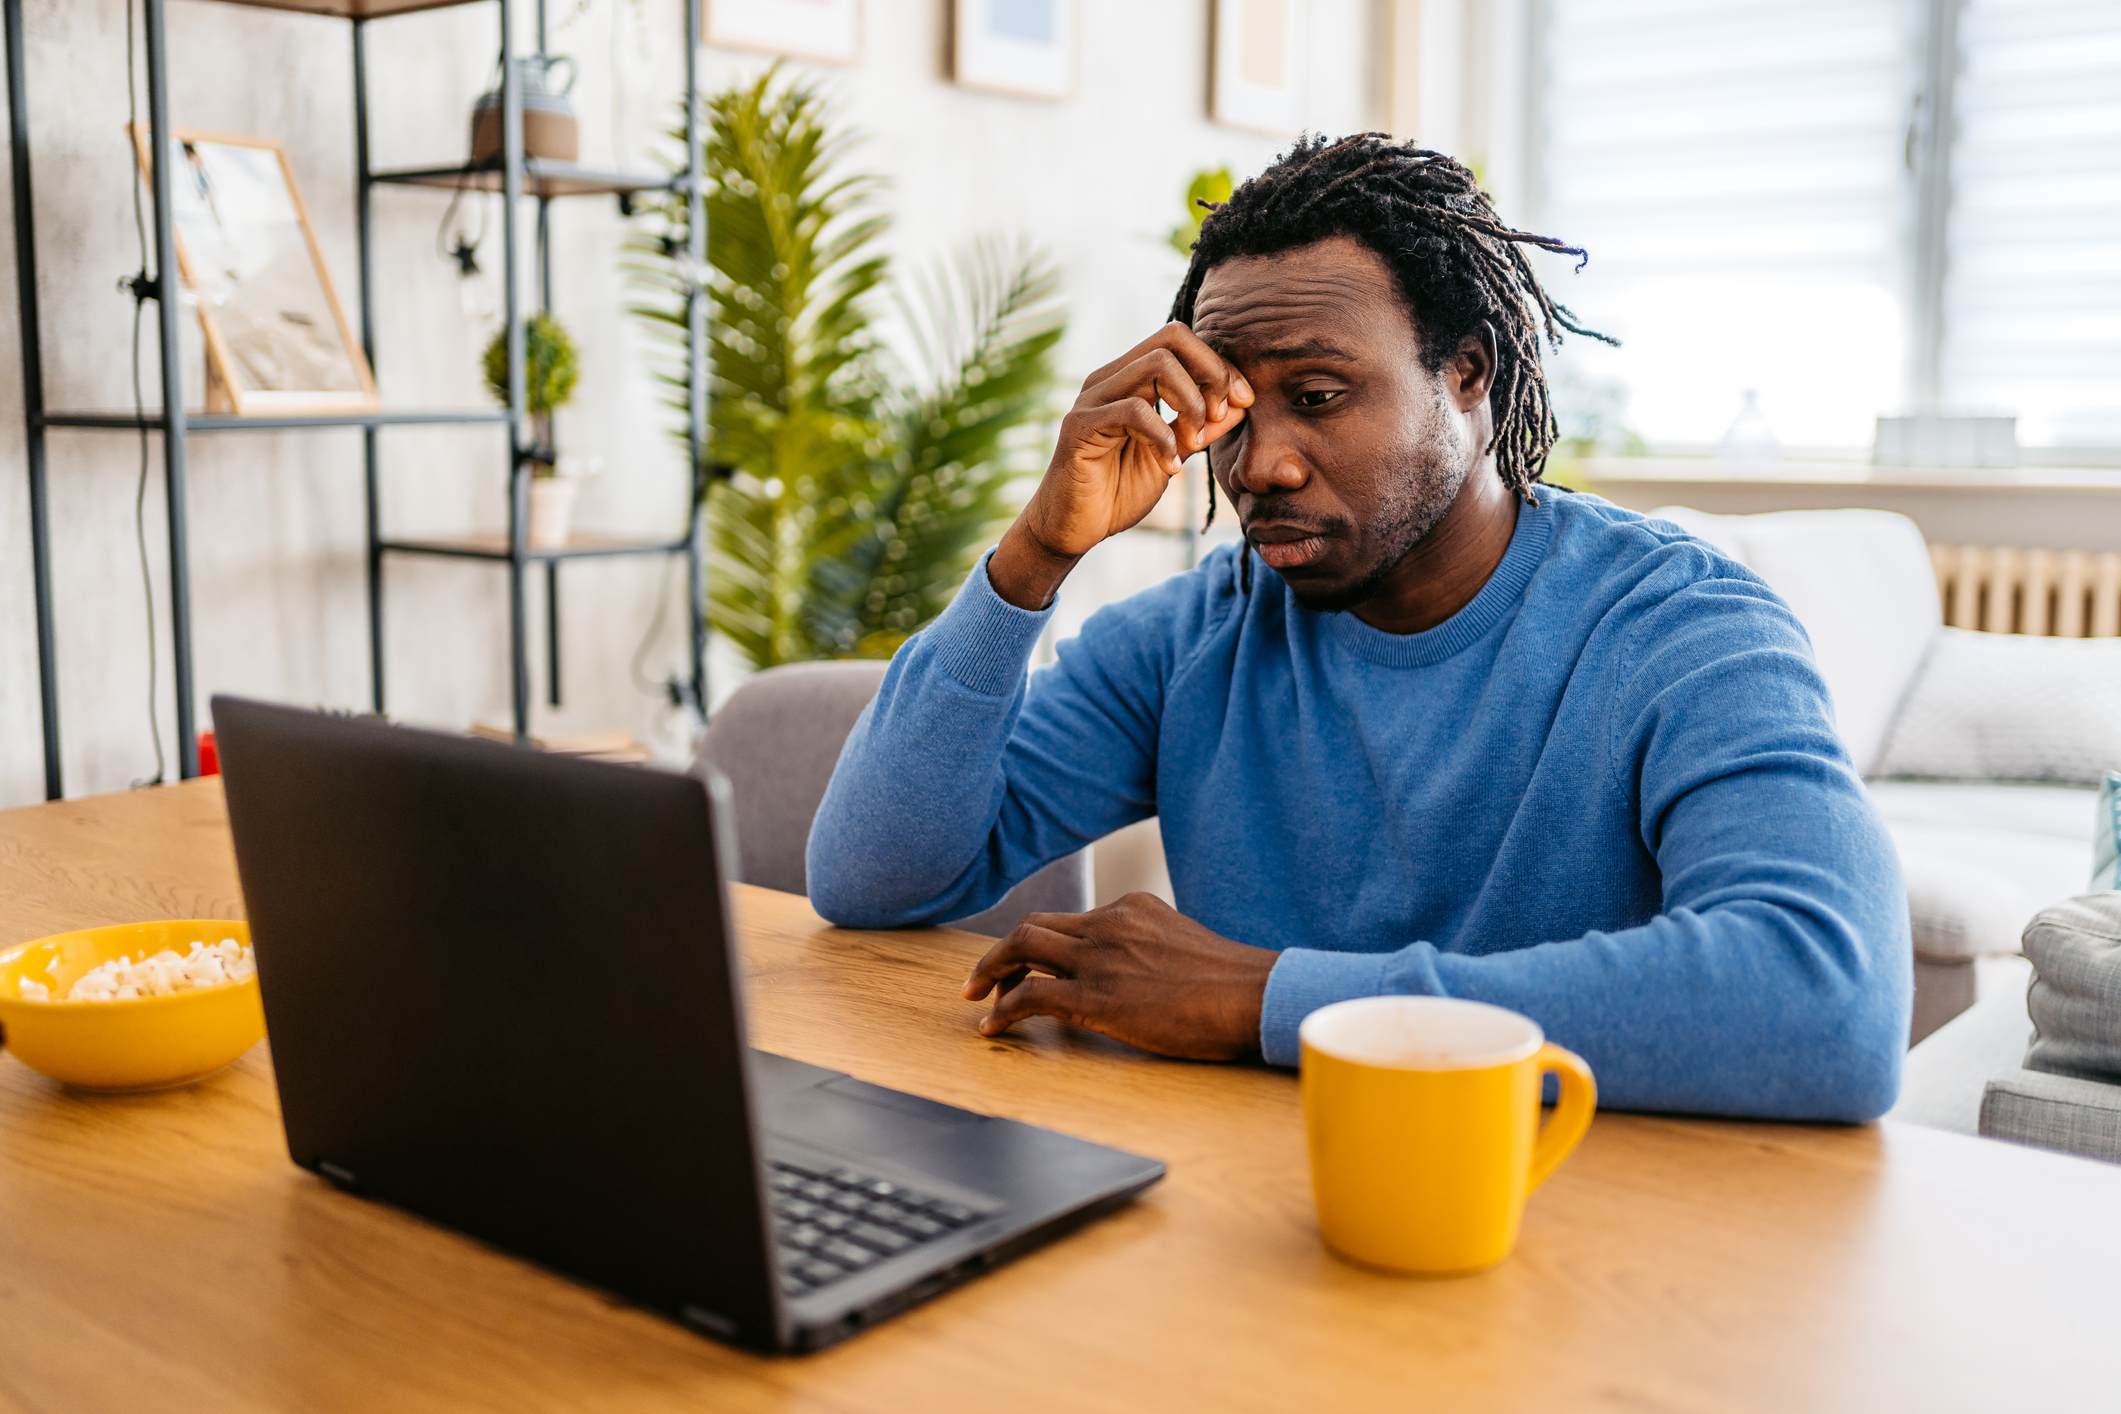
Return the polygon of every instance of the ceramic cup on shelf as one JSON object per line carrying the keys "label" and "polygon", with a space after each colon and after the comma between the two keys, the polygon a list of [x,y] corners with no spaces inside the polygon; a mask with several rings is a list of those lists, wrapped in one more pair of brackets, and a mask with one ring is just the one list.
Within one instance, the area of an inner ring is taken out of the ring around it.
{"label": "ceramic cup on shelf", "polygon": [[579,484],[572,477],[557,476],[531,478],[529,485],[529,522],[527,540],[530,547],[536,549],[563,548],[568,542],[572,512]]}
{"label": "ceramic cup on shelf", "polygon": [[[1505,1008],[1452,998],[1387,996],[1339,1002],[1312,1013],[1300,1026],[1301,1082],[1318,1218],[1327,1246],[1359,1264],[1401,1273],[1442,1276],[1476,1272],[1504,1260],[1516,1243],[1526,1200],[1586,1134],[1596,1106],[1596,1086],[1588,1065],[1572,1053],[1547,1042],[1535,1022]],[[1560,1104],[1542,1129],[1540,1122],[1543,1077],[1551,1071],[1560,1079]]]}

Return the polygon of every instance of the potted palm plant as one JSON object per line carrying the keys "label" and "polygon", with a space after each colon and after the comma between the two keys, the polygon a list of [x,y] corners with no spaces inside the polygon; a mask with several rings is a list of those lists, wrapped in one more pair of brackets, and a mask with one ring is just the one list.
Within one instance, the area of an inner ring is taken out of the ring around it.
{"label": "potted palm plant", "polygon": [[[558,476],[552,428],[552,412],[570,400],[578,377],[578,352],[570,334],[550,313],[541,311],[526,321],[524,328],[526,408],[531,417],[534,443],[527,542],[535,548],[556,548],[566,543],[577,486],[573,480]],[[484,353],[484,372],[490,393],[505,406],[508,401],[506,328],[497,332]]]}
{"label": "potted palm plant", "polygon": [[644,221],[629,250],[629,272],[645,296],[636,307],[661,350],[672,407],[682,410],[686,295],[697,279],[710,305],[711,419],[708,461],[709,622],[752,667],[819,658],[884,657],[945,607],[982,548],[1014,512],[1027,477],[1044,463],[1038,436],[1053,414],[1054,352],[1064,330],[1057,271],[1035,248],[987,238],[898,281],[884,250],[883,180],[845,170],[854,135],[835,120],[820,88],[774,71],[705,100],[707,269],[696,272],[685,258],[687,205],[682,194],[637,198]]}

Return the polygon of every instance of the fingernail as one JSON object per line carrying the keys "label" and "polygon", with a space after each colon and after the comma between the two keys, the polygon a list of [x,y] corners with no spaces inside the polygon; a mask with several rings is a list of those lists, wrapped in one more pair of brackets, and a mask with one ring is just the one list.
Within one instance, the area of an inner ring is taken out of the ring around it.
{"label": "fingernail", "polygon": [[1233,391],[1243,398],[1249,400],[1254,396],[1249,383],[1240,375],[1234,382]]}

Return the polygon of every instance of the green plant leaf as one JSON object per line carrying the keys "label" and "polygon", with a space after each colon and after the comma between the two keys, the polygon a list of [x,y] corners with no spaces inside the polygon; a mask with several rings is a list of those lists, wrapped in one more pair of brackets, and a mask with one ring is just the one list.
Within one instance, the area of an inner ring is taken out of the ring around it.
{"label": "green plant leaf", "polygon": [[912,362],[893,397],[891,458],[876,469],[868,517],[837,527],[833,554],[819,565],[812,614],[815,631],[846,654],[883,655],[945,608],[978,552],[1018,509],[1013,492],[1037,472],[1053,411],[1054,354],[1066,328],[1056,269],[1031,247],[984,240],[923,272],[899,304]]}
{"label": "green plant leaf", "polygon": [[1235,189],[1231,171],[1227,168],[1197,171],[1188,188],[1185,201],[1186,221],[1172,229],[1167,238],[1168,242],[1181,257],[1190,258],[1202,224],[1209,212],[1201,203],[1206,202],[1219,205],[1228,201]]}
{"label": "green plant leaf", "polygon": [[[578,378],[578,351],[570,334],[551,313],[539,311],[524,323],[526,411],[532,414],[545,414],[569,402]],[[483,355],[483,369],[489,393],[505,407],[509,400],[507,369],[507,330],[505,326],[492,337]]]}
{"label": "green plant leaf", "polygon": [[[888,277],[881,178],[841,171],[855,136],[837,125],[819,88],[782,77],[778,64],[757,80],[705,100],[707,264],[701,296],[708,302],[711,414],[707,461],[733,469],[726,480],[709,480],[709,622],[755,667],[820,657],[884,654],[940,611],[1009,504],[1009,486],[1026,464],[1018,451],[1025,422],[1043,417],[1061,325],[1053,271],[1029,252],[978,246],[957,265],[931,274],[918,311],[904,315],[919,350],[914,373],[886,354],[873,322]],[[625,260],[671,407],[684,410],[686,204],[680,195],[651,200]]]}

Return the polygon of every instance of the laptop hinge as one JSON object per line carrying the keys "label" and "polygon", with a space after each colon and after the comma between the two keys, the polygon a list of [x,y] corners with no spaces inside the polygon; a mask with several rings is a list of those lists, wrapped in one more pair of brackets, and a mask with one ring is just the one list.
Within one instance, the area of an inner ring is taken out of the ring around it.
{"label": "laptop hinge", "polygon": [[319,1159],[317,1163],[317,1170],[326,1178],[342,1188],[353,1188],[356,1184],[356,1176],[352,1171],[326,1160]]}

